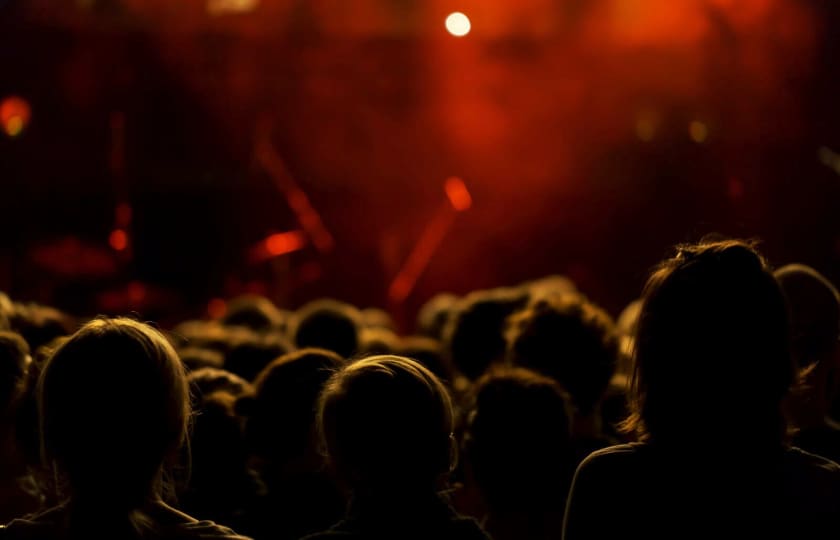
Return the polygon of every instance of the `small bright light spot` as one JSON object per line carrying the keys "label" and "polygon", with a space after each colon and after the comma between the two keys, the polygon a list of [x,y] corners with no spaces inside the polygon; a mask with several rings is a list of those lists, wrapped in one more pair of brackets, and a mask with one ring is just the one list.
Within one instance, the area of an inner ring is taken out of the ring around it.
{"label": "small bright light spot", "polygon": [[124,230],[120,229],[116,229],[111,232],[109,239],[109,243],[112,248],[117,251],[122,251],[126,249],[128,245],[128,235]]}
{"label": "small bright light spot", "polygon": [[462,37],[468,34],[471,29],[471,23],[468,17],[464,13],[458,12],[454,12],[447,16],[445,23],[447,31],[452,35],[458,37]]}
{"label": "small bright light spot", "polygon": [[452,206],[455,210],[460,212],[469,209],[472,204],[472,198],[463,180],[457,177],[450,177],[445,181],[444,188],[446,193]]}
{"label": "small bright light spot", "polygon": [[14,137],[18,136],[23,130],[23,119],[19,116],[12,116],[6,124],[6,130],[9,136]]}
{"label": "small bright light spot", "polygon": [[700,121],[694,120],[689,125],[689,134],[691,139],[695,142],[699,144],[705,142],[708,137],[708,128],[706,124]]}
{"label": "small bright light spot", "polygon": [[26,127],[29,121],[31,112],[28,102],[21,98],[15,96],[11,96],[0,102],[0,121],[3,131],[10,137],[16,137],[20,135]]}
{"label": "small bright light spot", "polygon": [[224,299],[218,298],[214,298],[209,301],[207,307],[207,311],[209,316],[214,319],[219,319],[225,315],[227,311],[227,304]]}

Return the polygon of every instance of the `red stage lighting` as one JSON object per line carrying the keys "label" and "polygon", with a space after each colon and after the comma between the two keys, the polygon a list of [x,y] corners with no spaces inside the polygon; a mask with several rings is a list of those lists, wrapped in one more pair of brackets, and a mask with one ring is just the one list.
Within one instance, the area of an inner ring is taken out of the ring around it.
{"label": "red stage lighting", "polygon": [[17,96],[9,96],[0,103],[0,122],[5,133],[10,137],[16,137],[21,134],[28,124],[31,114],[31,110],[27,101]]}

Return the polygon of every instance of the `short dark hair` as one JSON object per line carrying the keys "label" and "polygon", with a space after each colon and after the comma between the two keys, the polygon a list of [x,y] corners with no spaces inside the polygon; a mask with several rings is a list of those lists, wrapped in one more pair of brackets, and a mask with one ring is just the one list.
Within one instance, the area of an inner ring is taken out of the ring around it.
{"label": "short dark hair", "polygon": [[358,351],[359,345],[360,314],[356,308],[348,304],[328,299],[321,299],[309,303],[300,308],[295,315],[295,323],[291,333],[292,338],[296,346],[300,348],[314,347],[330,350],[345,358],[349,358]]}
{"label": "short dark hair", "polygon": [[454,426],[454,416],[451,399],[444,385],[427,369],[413,360],[396,356],[374,356],[352,362],[334,374],[325,387],[318,406],[318,423],[322,444],[328,459],[353,488],[384,486],[407,488],[433,487],[441,474],[446,473],[451,466],[452,434]]}
{"label": "short dark hair", "polygon": [[535,511],[537,506],[551,505],[561,507],[566,495],[574,465],[566,400],[560,385],[553,379],[523,368],[504,368],[492,370],[479,379],[474,390],[474,404],[469,413],[464,446],[477,483],[491,511],[509,511],[514,509]]}
{"label": "short dark hair", "polygon": [[614,324],[611,318],[604,310],[577,294],[568,294],[560,296],[538,300],[526,310],[511,318],[508,337],[509,341],[509,359],[513,364],[531,369],[555,379],[569,395],[575,409],[584,414],[592,412],[603,397],[616,368],[618,342]]}

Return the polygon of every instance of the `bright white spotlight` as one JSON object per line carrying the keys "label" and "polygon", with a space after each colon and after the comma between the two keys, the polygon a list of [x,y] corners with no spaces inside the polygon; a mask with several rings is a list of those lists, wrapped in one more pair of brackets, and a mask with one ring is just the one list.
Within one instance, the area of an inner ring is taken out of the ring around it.
{"label": "bright white spotlight", "polygon": [[471,29],[471,24],[469,18],[464,13],[458,12],[454,12],[446,17],[445,25],[448,32],[454,36],[458,37],[462,37],[468,34]]}

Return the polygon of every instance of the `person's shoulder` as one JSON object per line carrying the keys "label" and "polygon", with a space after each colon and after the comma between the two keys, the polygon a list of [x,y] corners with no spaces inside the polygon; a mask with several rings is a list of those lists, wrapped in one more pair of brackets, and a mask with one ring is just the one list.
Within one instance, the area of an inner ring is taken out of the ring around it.
{"label": "person's shoulder", "polygon": [[198,521],[181,523],[178,527],[179,531],[179,536],[183,538],[198,539],[238,540],[250,540],[248,537],[240,535],[229,528],[215,523],[211,521],[204,520]]}
{"label": "person's shoulder", "polygon": [[588,469],[618,466],[622,466],[626,463],[636,461],[645,454],[645,445],[638,443],[630,443],[616,445],[600,449],[589,454],[579,465],[579,469],[586,468]]}
{"label": "person's shoulder", "polygon": [[56,536],[56,524],[64,514],[64,507],[58,506],[36,513],[19,518],[13,520],[0,529],[0,538],[7,539],[32,539],[51,538]]}
{"label": "person's shoulder", "polygon": [[823,475],[830,476],[840,479],[840,465],[829,459],[809,452],[794,446],[786,449],[785,453],[786,461],[792,466],[804,469],[809,469]]}

